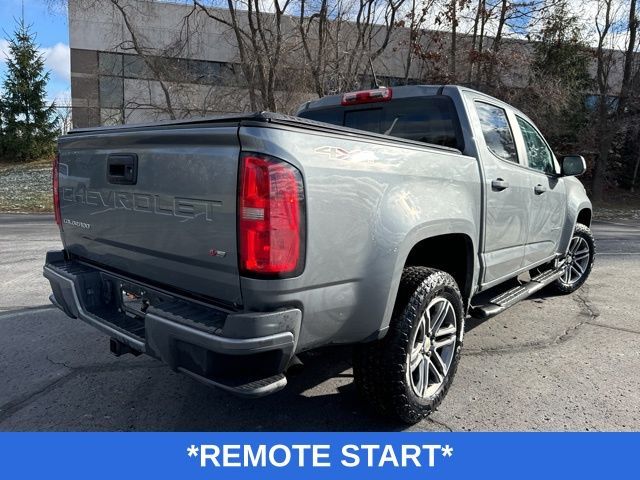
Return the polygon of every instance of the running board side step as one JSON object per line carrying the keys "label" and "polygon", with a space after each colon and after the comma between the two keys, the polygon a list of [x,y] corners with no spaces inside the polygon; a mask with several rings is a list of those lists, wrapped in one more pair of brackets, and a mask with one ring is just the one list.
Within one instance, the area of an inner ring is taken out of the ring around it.
{"label": "running board side step", "polygon": [[473,317],[481,319],[486,319],[502,312],[520,301],[525,299],[561,277],[564,270],[564,266],[557,269],[544,271],[526,283],[515,287],[491,299],[486,305],[474,306],[470,308],[469,314]]}

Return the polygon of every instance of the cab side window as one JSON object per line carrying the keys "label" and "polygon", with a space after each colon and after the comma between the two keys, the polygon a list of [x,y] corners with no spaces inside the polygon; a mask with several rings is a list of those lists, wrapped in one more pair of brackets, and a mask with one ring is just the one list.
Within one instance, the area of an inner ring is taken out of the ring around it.
{"label": "cab side window", "polygon": [[518,163],[518,159],[517,152],[513,136],[505,110],[499,107],[480,102],[476,102],[476,108],[479,118],[485,142],[490,151],[495,155],[500,158],[507,161]]}
{"label": "cab side window", "polygon": [[547,174],[555,174],[555,169],[552,153],[541,136],[531,124],[518,116],[517,121],[521,130],[527,153],[529,167]]}

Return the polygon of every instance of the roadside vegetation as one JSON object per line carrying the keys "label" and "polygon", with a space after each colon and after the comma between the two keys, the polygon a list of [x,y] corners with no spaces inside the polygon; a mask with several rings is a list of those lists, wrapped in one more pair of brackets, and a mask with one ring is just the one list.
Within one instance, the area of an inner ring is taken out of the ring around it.
{"label": "roadside vegetation", "polygon": [[55,140],[59,132],[54,104],[46,102],[46,86],[49,79],[49,73],[45,71],[44,60],[36,42],[35,36],[21,19],[17,24],[13,35],[9,40],[7,70],[0,93],[0,212],[52,212],[51,173],[51,160],[55,147]]}
{"label": "roadside vegetation", "polygon": [[626,220],[640,222],[640,196],[636,193],[630,193],[625,190],[618,190],[615,194],[611,195],[610,200],[603,202],[594,202],[594,219],[611,221],[620,220]]}
{"label": "roadside vegetation", "polygon": [[52,212],[51,158],[27,163],[0,163],[0,212],[11,213],[36,213]]}

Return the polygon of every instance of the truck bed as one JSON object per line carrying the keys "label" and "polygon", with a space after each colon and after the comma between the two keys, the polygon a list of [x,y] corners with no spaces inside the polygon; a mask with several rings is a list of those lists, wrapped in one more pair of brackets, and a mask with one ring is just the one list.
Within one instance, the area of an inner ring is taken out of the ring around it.
{"label": "truck bed", "polygon": [[433,148],[443,151],[461,153],[457,149],[435,144],[428,144],[392,136],[341,126],[283,114],[264,111],[260,112],[229,114],[210,116],[194,119],[166,120],[158,122],[73,129],[67,135],[148,130],[163,129],[167,127],[178,128],[202,127],[226,124],[240,126],[249,126],[259,124],[268,124],[284,126],[290,126],[312,130],[343,134],[350,137],[356,137],[364,139],[377,139],[423,147]]}

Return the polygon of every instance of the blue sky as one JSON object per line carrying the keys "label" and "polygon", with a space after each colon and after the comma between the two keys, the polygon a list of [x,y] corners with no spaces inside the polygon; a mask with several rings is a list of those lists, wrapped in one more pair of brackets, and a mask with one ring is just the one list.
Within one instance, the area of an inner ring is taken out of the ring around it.
{"label": "blue sky", "polygon": [[[45,57],[46,68],[50,71],[50,81],[48,85],[48,99],[60,99],[69,96],[70,86],[69,47],[68,25],[65,10],[61,9],[51,11],[45,0],[24,0],[24,9],[26,22],[37,36],[36,41],[40,46]],[[22,0],[0,0],[0,79],[4,79],[6,72],[6,38],[12,35],[15,28],[15,19],[20,19],[22,7]]]}

